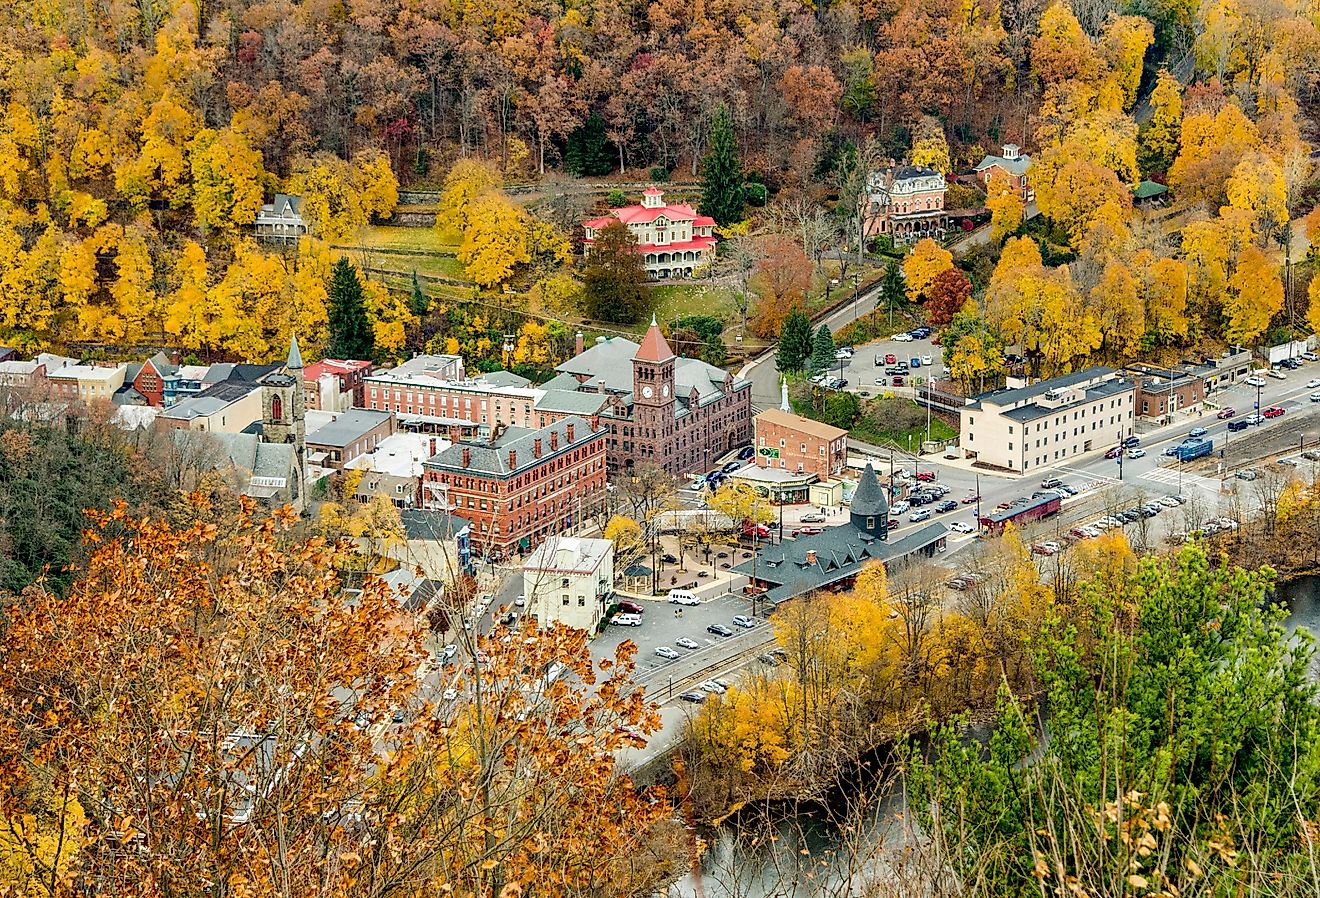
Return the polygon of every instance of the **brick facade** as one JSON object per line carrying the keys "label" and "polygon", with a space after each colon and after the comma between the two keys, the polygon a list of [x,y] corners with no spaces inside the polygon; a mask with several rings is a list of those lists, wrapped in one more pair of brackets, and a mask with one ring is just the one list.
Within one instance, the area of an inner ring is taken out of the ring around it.
{"label": "brick facade", "polygon": [[471,543],[484,554],[500,558],[538,546],[548,537],[569,532],[585,515],[593,512],[604,494],[606,482],[606,432],[585,419],[570,417],[538,430],[510,427],[491,441],[457,443],[424,463],[423,506],[451,511],[472,522]]}
{"label": "brick facade", "polygon": [[813,474],[821,480],[831,480],[841,475],[846,464],[847,434],[845,430],[778,409],[768,409],[754,418],[755,430],[756,464],[761,467],[796,473]]}

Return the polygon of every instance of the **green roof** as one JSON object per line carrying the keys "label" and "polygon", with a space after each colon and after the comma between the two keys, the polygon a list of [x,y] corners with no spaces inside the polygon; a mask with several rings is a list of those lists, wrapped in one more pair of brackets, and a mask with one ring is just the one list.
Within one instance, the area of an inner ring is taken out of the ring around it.
{"label": "green roof", "polygon": [[1161,195],[1168,192],[1167,186],[1151,181],[1141,181],[1134,191],[1134,197],[1137,199],[1146,199]]}

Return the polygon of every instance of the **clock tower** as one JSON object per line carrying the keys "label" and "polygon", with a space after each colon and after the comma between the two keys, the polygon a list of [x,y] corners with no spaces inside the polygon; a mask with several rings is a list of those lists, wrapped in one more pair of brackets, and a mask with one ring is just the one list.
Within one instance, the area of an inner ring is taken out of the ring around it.
{"label": "clock tower", "polygon": [[637,464],[655,464],[672,473],[677,460],[674,456],[676,426],[674,369],[675,357],[653,316],[649,328],[633,360],[633,457]]}

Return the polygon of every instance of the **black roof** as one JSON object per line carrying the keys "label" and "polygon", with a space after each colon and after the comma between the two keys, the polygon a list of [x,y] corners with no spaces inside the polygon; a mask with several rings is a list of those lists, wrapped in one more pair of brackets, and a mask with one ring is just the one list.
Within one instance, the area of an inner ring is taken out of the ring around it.
{"label": "black roof", "polygon": [[852,515],[867,516],[888,516],[889,504],[884,491],[880,485],[872,464],[868,461],[862,472],[856,489],[853,494],[850,507]]}

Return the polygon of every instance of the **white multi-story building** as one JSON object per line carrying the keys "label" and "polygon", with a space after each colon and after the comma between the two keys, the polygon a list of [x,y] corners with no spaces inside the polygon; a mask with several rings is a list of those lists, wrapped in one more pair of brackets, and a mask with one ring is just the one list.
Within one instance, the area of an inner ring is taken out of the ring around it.
{"label": "white multi-story building", "polygon": [[257,214],[254,224],[254,234],[259,239],[270,243],[297,244],[298,238],[308,233],[307,225],[301,214],[301,197],[282,194],[276,194],[272,203],[263,205]]}
{"label": "white multi-story building", "polygon": [[533,616],[542,627],[556,621],[593,634],[603,617],[613,590],[613,543],[607,539],[554,536],[542,543],[523,563],[524,594],[526,598],[526,613]]}
{"label": "white multi-story building", "polygon": [[1054,465],[1089,452],[1115,447],[1134,432],[1135,383],[1108,367],[1095,367],[1028,385],[1012,378],[1006,388],[977,395],[961,411],[960,449],[981,464],[1023,472]]}
{"label": "white multi-story building", "polygon": [[653,186],[644,191],[642,204],[612,209],[610,215],[584,222],[584,254],[588,255],[599,232],[614,220],[622,221],[638,241],[637,251],[643,256],[646,269],[651,279],[666,279],[692,276],[696,270],[712,261],[716,242],[713,230],[715,223],[713,218],[699,214],[688,204],[665,204],[661,190]]}

